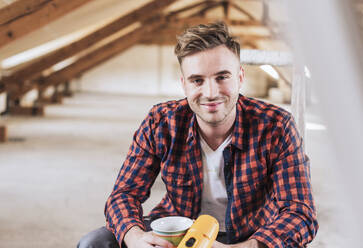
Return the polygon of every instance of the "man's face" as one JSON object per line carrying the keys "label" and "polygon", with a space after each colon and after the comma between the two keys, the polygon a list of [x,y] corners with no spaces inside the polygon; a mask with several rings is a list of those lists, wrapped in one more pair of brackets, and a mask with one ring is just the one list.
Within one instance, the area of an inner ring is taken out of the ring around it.
{"label": "man's face", "polygon": [[214,48],[184,57],[182,61],[181,67],[183,75],[182,79],[182,85],[190,107],[197,116],[198,123],[203,122],[208,125],[215,126],[221,125],[228,120],[234,119],[236,111],[236,104],[244,75],[243,70],[236,55],[223,45]]}

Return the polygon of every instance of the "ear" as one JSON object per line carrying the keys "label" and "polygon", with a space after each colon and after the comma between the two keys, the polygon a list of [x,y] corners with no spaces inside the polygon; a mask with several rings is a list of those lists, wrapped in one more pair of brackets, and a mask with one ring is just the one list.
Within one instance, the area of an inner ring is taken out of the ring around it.
{"label": "ear", "polygon": [[240,66],[239,79],[239,89],[241,89],[242,85],[243,82],[245,77],[245,73],[243,68],[244,67]]}

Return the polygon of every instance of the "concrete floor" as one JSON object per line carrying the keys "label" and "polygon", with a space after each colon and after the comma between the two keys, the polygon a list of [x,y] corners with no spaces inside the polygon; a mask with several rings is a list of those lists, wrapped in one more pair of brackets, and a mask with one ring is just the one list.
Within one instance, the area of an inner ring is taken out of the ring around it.
{"label": "concrete floor", "polygon": [[[8,248],[25,247],[33,248],[58,247],[75,247],[80,237],[89,231],[104,225],[103,207],[106,199],[111,191],[119,169],[126,154],[134,132],[152,105],[167,99],[162,97],[139,97],[108,95],[93,93],[78,93],[74,97],[65,99],[64,103],[60,105],[47,106],[45,117],[2,117],[8,125],[9,142],[0,145],[0,247]],[[333,159],[328,148],[329,140],[324,130],[308,130],[306,140],[307,151],[311,159],[312,181],[319,214],[320,229],[317,237],[309,247],[344,247],[345,240],[350,238],[343,228],[348,220],[343,209],[349,211],[340,199],[342,188],[334,169],[329,168],[329,159]],[[159,179],[154,186],[151,197],[144,205],[146,213],[161,199],[164,189]],[[308,114],[308,121],[322,123],[318,116],[312,112]]]}

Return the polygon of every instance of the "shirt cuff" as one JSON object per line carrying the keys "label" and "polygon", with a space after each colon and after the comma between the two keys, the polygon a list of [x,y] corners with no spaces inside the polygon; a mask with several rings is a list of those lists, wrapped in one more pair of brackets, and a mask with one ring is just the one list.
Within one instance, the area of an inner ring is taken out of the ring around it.
{"label": "shirt cuff", "polygon": [[143,222],[139,220],[135,219],[123,219],[122,223],[114,229],[108,225],[106,227],[112,232],[113,232],[121,248],[122,247],[126,247],[125,243],[123,242],[125,234],[133,227],[136,226],[140,227],[143,230],[145,230],[145,226]]}
{"label": "shirt cuff", "polygon": [[261,229],[260,229],[252,235],[249,239],[254,239],[264,244],[269,248],[284,248],[284,246],[283,242],[277,233],[269,229],[265,229],[263,228]]}

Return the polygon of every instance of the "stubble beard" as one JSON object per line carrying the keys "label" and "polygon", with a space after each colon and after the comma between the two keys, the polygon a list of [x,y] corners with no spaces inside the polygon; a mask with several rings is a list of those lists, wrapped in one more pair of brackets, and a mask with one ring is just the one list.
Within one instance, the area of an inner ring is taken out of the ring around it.
{"label": "stubble beard", "polygon": [[229,103],[226,109],[225,108],[221,114],[221,117],[216,118],[212,115],[216,114],[219,115],[218,111],[213,113],[205,112],[204,112],[199,100],[195,102],[194,101],[194,106],[197,106],[195,110],[193,106],[192,109],[195,114],[196,114],[199,119],[211,126],[217,126],[221,125],[225,122],[236,106],[237,98],[238,100],[238,95],[234,97],[229,99],[224,99],[223,104],[225,104]]}

